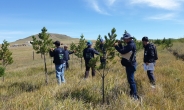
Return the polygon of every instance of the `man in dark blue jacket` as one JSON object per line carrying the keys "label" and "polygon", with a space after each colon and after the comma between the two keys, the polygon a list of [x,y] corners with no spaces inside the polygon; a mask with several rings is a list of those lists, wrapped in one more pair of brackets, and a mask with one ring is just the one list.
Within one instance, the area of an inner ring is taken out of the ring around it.
{"label": "man in dark blue jacket", "polygon": [[[148,36],[147,38],[146,36],[142,38],[142,40],[144,48],[144,62],[147,66],[149,63],[154,63],[155,65],[155,60],[159,59],[158,58],[156,50],[156,48],[153,44],[149,43],[149,41]],[[147,74],[151,84],[154,89],[155,82],[154,73],[153,75],[154,71],[155,70],[147,70]]]}
{"label": "man in dark blue jacket", "polygon": [[50,52],[49,51],[51,57],[54,57],[53,63],[55,64],[56,74],[57,81],[60,86],[61,83],[65,83],[64,72],[65,65],[64,64],[64,58],[65,54],[64,49],[60,47],[60,42],[59,41],[55,41],[54,43],[56,47],[55,49],[51,49]]}
{"label": "man in dark blue jacket", "polygon": [[[89,68],[89,63],[90,59],[94,58],[94,54],[95,54],[99,55],[99,51],[98,53],[95,49],[91,48],[92,44],[91,40],[90,42],[89,40],[87,43],[87,49],[86,47],[83,51],[83,55],[85,62],[86,69],[85,74],[85,78],[88,78],[89,74],[90,66]],[[92,75],[94,78],[95,74],[95,70],[96,69],[92,68]]]}
{"label": "man in dark blue jacket", "polygon": [[128,45],[124,46],[119,42],[120,43],[115,43],[115,48],[118,52],[122,54],[126,54],[130,52],[132,52],[132,53],[129,59],[122,58],[121,63],[124,67],[125,66],[127,77],[130,87],[130,96],[134,98],[136,100],[140,99],[139,98],[138,94],[137,96],[136,82],[135,84],[134,74],[136,70],[136,46],[133,40],[132,41],[133,37],[128,33],[127,33],[123,35],[122,40],[124,40],[124,42]]}
{"label": "man in dark blue jacket", "polygon": [[69,65],[68,61],[70,60],[70,56],[69,55],[74,53],[74,51],[70,51],[66,49],[68,49],[67,45],[64,45],[65,58],[64,58],[66,66],[66,71],[69,67]]}

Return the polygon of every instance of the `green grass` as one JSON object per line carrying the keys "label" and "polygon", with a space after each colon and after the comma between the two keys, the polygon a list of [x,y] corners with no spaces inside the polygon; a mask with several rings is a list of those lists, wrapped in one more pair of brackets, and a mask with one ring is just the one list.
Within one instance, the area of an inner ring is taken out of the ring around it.
{"label": "green grass", "polygon": [[155,73],[156,81],[156,89],[151,89],[147,76],[142,67],[142,63],[143,51],[138,52],[137,56],[138,66],[135,76],[136,81],[138,90],[138,94],[143,98],[142,104],[136,101],[132,100],[129,96],[129,86],[127,82],[125,70],[121,65],[118,57],[117,62],[109,73],[105,79],[105,97],[106,103],[102,105],[101,78],[97,72],[95,79],[90,76],[90,78],[86,80],[83,79],[84,75],[84,63],[83,66],[83,70],[80,69],[80,59],[71,56],[70,65],[70,70],[65,73],[66,83],[58,87],[54,70],[54,64],[51,68],[51,59],[47,56],[47,65],[49,73],[49,84],[47,85],[45,84],[45,80],[43,59],[40,58],[40,55],[35,55],[35,61],[32,60],[32,51],[33,51],[31,47],[22,47],[20,48],[10,48],[13,52],[13,57],[15,62],[11,65],[7,67],[5,82],[0,79],[0,110],[18,110],[22,109],[31,110],[94,110],[130,110],[134,109],[141,110],[180,110],[184,109],[184,105],[183,101],[184,97],[184,73],[183,75],[184,68],[184,64],[182,60],[177,59],[170,53],[166,50],[162,50],[158,48],[158,53],[159,59],[156,64],[156,69]]}

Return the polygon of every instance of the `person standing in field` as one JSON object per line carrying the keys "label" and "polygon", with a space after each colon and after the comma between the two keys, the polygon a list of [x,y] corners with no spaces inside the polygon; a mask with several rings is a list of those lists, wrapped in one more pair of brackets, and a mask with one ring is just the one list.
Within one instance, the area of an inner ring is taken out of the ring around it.
{"label": "person standing in field", "polygon": [[51,49],[49,53],[51,57],[54,57],[53,63],[55,64],[56,74],[57,81],[60,86],[61,83],[65,83],[64,70],[65,67],[64,60],[65,53],[63,48],[60,47],[60,42],[59,41],[55,41],[54,43],[56,48],[55,49]]}
{"label": "person standing in field", "polygon": [[134,76],[136,69],[136,45],[132,39],[133,39],[129,33],[125,33],[121,39],[125,41],[124,42],[128,45],[124,46],[120,43],[122,42],[115,43],[115,48],[118,52],[122,54],[126,54],[131,53],[130,57],[128,58],[130,59],[122,58],[121,62],[122,66],[124,66],[125,67],[127,76],[128,82],[130,86],[130,96],[136,100],[138,100],[140,98],[137,94],[137,90],[136,83],[134,77]]}
{"label": "person standing in field", "polygon": [[65,45],[64,46],[65,57],[64,58],[66,66],[65,68],[66,70],[69,69],[69,62],[68,61],[70,60],[70,56],[69,55],[74,53],[76,51],[70,51],[69,52],[68,47],[69,46]]}
{"label": "person standing in field", "polygon": [[[89,68],[89,63],[90,59],[94,58],[94,54],[100,55],[99,54],[99,52],[98,52],[94,49],[90,46],[92,46],[92,42],[90,41],[88,41],[87,44],[87,49],[86,47],[83,51],[83,55],[85,62],[86,69],[84,78],[88,78],[89,74],[90,66]],[[94,68],[90,68],[92,69],[92,77],[96,76],[95,75],[95,69]]]}
{"label": "person standing in field", "polygon": [[[154,63],[154,66],[157,59],[158,59],[156,47],[151,43],[150,44],[149,40],[147,36],[145,36],[142,38],[142,42],[144,47],[144,57],[143,62],[147,65],[149,65],[149,63]],[[155,83],[154,70],[147,70],[147,75],[151,84],[151,87],[155,88]]]}

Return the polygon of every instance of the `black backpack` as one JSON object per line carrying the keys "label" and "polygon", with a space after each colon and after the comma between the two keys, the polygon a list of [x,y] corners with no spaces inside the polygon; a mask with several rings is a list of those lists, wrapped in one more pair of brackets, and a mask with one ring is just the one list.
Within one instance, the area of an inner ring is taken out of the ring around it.
{"label": "black backpack", "polygon": [[153,44],[150,45],[153,46],[154,52],[154,60],[158,60],[158,56],[156,46]]}

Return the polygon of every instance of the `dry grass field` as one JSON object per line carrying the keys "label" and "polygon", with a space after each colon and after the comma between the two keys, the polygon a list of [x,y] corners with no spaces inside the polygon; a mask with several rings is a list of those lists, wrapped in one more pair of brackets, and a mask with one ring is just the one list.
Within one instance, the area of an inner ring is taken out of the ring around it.
{"label": "dry grass field", "polygon": [[142,63],[143,51],[137,52],[137,59],[138,65],[135,77],[137,83],[138,93],[142,98],[142,103],[132,100],[129,96],[129,87],[126,78],[125,70],[121,65],[119,60],[114,66],[113,64],[112,69],[105,79],[105,95],[106,103],[102,105],[101,79],[100,75],[97,73],[96,77],[92,79],[91,77],[87,80],[83,80],[84,72],[84,67],[82,71],[80,68],[80,60],[74,56],[71,56],[70,65],[70,70],[65,72],[66,83],[58,86],[56,81],[54,69],[54,64],[51,65],[51,59],[48,55],[47,60],[47,65],[49,73],[49,84],[45,85],[44,65],[40,55],[35,55],[35,59],[34,62],[32,56],[33,50],[31,46],[29,47],[13,47],[9,49],[13,52],[14,63],[7,67],[5,81],[4,83],[0,77],[0,109],[3,110],[134,110],[132,109],[141,110],[184,110],[184,73],[183,75],[184,67],[184,62],[181,60],[175,58],[171,53],[166,50],[162,50],[158,46],[158,53],[159,59],[156,64],[156,69],[155,73],[156,81],[156,88],[154,89],[150,87],[147,76],[142,67]]}

